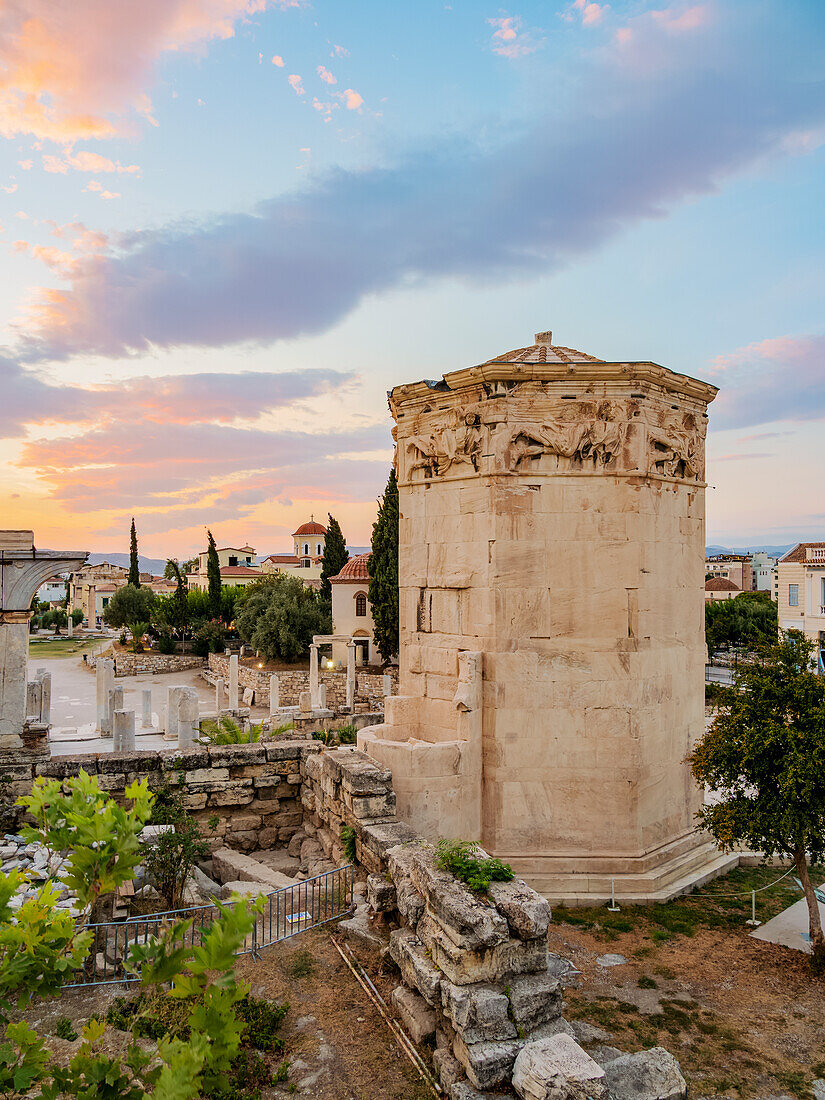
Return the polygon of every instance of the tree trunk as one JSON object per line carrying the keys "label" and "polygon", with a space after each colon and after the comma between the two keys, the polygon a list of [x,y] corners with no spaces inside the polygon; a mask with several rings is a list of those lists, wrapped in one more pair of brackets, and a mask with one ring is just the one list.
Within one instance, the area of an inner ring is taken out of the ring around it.
{"label": "tree trunk", "polygon": [[825,944],[819,907],[809,875],[806,854],[804,846],[798,846],[794,852],[794,861],[807,903],[809,915],[809,926],[814,966],[818,969],[825,967]]}

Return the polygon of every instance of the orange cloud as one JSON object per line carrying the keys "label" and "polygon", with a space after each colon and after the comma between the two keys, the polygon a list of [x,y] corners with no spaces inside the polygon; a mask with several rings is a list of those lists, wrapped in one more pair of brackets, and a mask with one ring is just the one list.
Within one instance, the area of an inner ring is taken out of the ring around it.
{"label": "orange cloud", "polygon": [[350,88],[344,91],[342,97],[348,110],[357,110],[363,105],[364,101],[362,96],[356,91]]}
{"label": "orange cloud", "polygon": [[284,60],[282,56],[276,54],[272,58],[272,64],[280,68],[284,68]]}
{"label": "orange cloud", "polygon": [[322,81],[330,85],[336,84],[337,80],[332,73],[327,70],[324,65],[318,65],[317,71]]}
{"label": "orange cloud", "polygon": [[121,197],[121,193],[113,192],[105,189],[99,181],[95,180],[91,180],[83,190],[89,192],[98,193],[101,199],[109,200]]}
{"label": "orange cloud", "polygon": [[124,127],[123,119],[133,110],[155,125],[150,100],[143,89],[159,56],[166,52],[193,49],[212,39],[233,37],[236,22],[273,7],[298,7],[301,0],[149,0],[112,7],[106,0],[72,0],[69,17],[65,6],[52,0],[20,0],[0,6],[0,133],[7,137],[25,133],[66,145],[79,140],[109,138]]}
{"label": "orange cloud", "polygon": [[288,82],[298,96],[302,96],[306,93],[303,87],[301,75],[293,74],[288,77]]}
{"label": "orange cloud", "polygon": [[511,60],[534,52],[539,48],[540,42],[535,39],[529,30],[523,30],[523,21],[520,16],[502,16],[489,18],[485,21],[495,28],[492,37],[492,51]]}

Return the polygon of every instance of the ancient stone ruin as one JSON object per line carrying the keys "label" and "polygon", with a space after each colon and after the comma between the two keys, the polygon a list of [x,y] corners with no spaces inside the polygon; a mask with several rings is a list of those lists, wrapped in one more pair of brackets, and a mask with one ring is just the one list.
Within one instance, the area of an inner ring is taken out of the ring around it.
{"label": "ancient stone ruin", "polygon": [[685,759],[703,726],[704,448],[708,405],[716,388],[649,362],[608,362],[552,344],[551,333],[538,333],[534,344],[435,380],[403,385],[391,390],[399,483],[400,693],[386,701],[385,723],[360,731],[358,745],[392,772],[400,816],[426,837],[449,836],[478,840],[550,899],[589,903],[615,894],[625,900],[666,899],[712,873],[725,863],[713,845],[694,831],[694,814],[701,802]]}

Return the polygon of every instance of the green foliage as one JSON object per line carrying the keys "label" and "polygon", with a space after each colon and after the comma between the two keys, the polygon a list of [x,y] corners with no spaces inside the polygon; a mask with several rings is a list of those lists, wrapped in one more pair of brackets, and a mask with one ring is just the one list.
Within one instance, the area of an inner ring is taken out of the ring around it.
{"label": "green foliage", "polygon": [[217,617],[220,613],[221,605],[221,586],[220,563],[215,541],[211,531],[207,531],[208,540],[207,557],[207,589],[210,608],[213,617]]}
{"label": "green foliage", "polygon": [[5,1041],[0,1042],[0,1093],[5,1096],[26,1094],[34,1083],[41,1078],[49,1057],[43,1042],[25,1022],[8,1023],[5,1032]]}
{"label": "green foliage", "polygon": [[711,657],[722,647],[753,649],[776,642],[778,628],[777,607],[767,592],[744,592],[731,600],[707,601],[705,605],[705,624],[706,640]]}
{"label": "green foliage", "polygon": [[345,540],[338,521],[329,513],[327,532],[325,539],[321,576],[321,595],[325,601],[331,601],[331,589],[330,578],[339,574],[349,559]]}
{"label": "green foliage", "polygon": [[340,744],[355,744],[357,740],[357,727],[351,723],[339,727],[336,731]]}
{"label": "green foliage", "polygon": [[90,777],[82,768],[78,776],[66,781],[36,777],[31,795],[20,799],[19,804],[28,808],[36,823],[35,827],[25,826],[21,832],[28,842],[39,841],[51,852],[70,852],[62,880],[77,893],[81,908],[91,911],[100,896],[110,892],[130,878],[142,855],[138,837],[150,814],[152,799],[146,779],[127,785],[124,796],[133,803],[131,807],[121,806],[100,789],[97,777]]}
{"label": "green foliage", "polygon": [[79,609],[76,609],[71,612],[71,617],[73,626],[79,626],[83,620],[84,616],[83,611]]}
{"label": "green foliage", "polygon": [[474,842],[441,839],[436,846],[436,864],[440,869],[449,871],[476,892],[486,892],[492,881],[510,881],[514,876],[512,868],[498,859],[486,857],[479,854],[479,845]]}
{"label": "green foliage", "polygon": [[317,593],[303,584],[298,578],[282,574],[273,574],[261,578],[245,588],[236,605],[236,627],[241,638],[269,660],[294,661],[307,654],[314,634],[329,634],[332,628],[331,618],[324,602]]}
{"label": "green foliage", "polygon": [[263,723],[257,724],[249,723],[249,730],[245,730],[229,715],[222,715],[218,721],[206,720],[201,724],[201,732],[198,740],[201,744],[212,745],[247,744],[259,742],[263,736]]}
{"label": "green foliage", "polygon": [[61,628],[67,627],[67,616],[66,611],[60,608],[46,610],[39,618],[40,628],[47,629],[52,626],[56,635],[60,633]]}
{"label": "green foliage", "polygon": [[115,592],[103,612],[103,619],[106,624],[113,627],[129,627],[134,623],[149,623],[152,619],[152,611],[155,598],[153,592],[148,587],[137,587],[131,584],[127,584]]}
{"label": "green foliage", "polygon": [[157,889],[170,909],[180,908],[183,903],[183,894],[186,882],[195,863],[208,857],[210,849],[208,844],[202,836],[197,823],[192,817],[186,816],[175,824],[174,830],[161,833],[146,851],[144,862],[147,871],[155,883]]}
{"label": "green foliage", "polygon": [[199,654],[205,656],[210,652],[216,653],[225,650],[226,628],[222,620],[214,619],[203,624],[196,633],[193,645],[194,651]]}
{"label": "green foliage", "polygon": [[714,722],[689,758],[696,781],[713,792],[716,798],[696,815],[725,851],[740,846],[763,852],[769,857],[777,853],[792,857],[809,900],[811,933],[815,959],[825,958],[825,947],[817,905],[808,880],[807,858],[820,859],[825,853],[825,682],[811,670],[815,646],[797,631],[788,631],[759,657],[739,667],[735,675],[736,690],[724,697]]}
{"label": "green foliage", "polygon": [[137,588],[140,588],[140,576],[138,556],[138,550],[136,530],[134,517],[132,517],[130,535],[130,563],[127,583]]}
{"label": "green foliage", "polygon": [[293,979],[299,979],[310,976],[314,972],[315,966],[315,959],[311,952],[304,947],[296,952],[292,958],[290,965],[290,974]]}
{"label": "green foliage", "polygon": [[133,622],[127,625],[133,640],[132,645],[133,653],[143,652],[142,639],[150,625],[148,621],[146,622]]}
{"label": "green foliage", "polygon": [[341,837],[345,854],[350,863],[357,864],[357,854],[356,841],[357,837],[356,830],[351,826],[342,826],[341,831]]}
{"label": "green foliage", "polygon": [[174,638],[167,634],[162,634],[158,637],[157,648],[159,653],[166,655],[174,654],[178,648]]}
{"label": "green foliage", "polygon": [[374,624],[373,632],[376,645],[385,662],[397,654],[399,646],[399,582],[398,559],[398,490],[395,470],[391,469],[383,497],[379,503],[378,516],[373,526],[371,552],[369,563],[370,582],[368,592]]}
{"label": "green foliage", "polygon": [[67,1015],[58,1019],[55,1026],[55,1034],[57,1037],[71,1042],[77,1039],[78,1035],[73,1025],[71,1020]]}

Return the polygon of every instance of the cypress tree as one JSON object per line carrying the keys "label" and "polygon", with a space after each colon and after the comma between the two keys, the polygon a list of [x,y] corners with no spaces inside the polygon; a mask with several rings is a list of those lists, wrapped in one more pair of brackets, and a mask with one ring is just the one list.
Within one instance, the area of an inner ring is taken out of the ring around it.
{"label": "cypress tree", "polygon": [[138,559],[138,550],[136,530],[134,516],[131,521],[130,544],[130,563],[127,583],[140,588],[140,575]]}
{"label": "cypress tree", "polygon": [[390,473],[383,497],[379,502],[378,516],[373,527],[369,566],[370,580],[368,592],[374,624],[374,641],[385,662],[399,653],[399,588],[398,555],[398,491],[396,474],[393,468]]}
{"label": "cypress tree", "polygon": [[331,586],[329,578],[336,576],[347,562],[349,558],[345,540],[338,522],[330,513],[328,519],[328,525],[322,562],[321,583],[321,597],[327,600],[331,600]]}
{"label": "cypress tree", "polygon": [[207,569],[208,595],[213,618],[219,618],[221,609],[221,587],[220,564],[215,542],[212,532],[207,530],[208,538]]}

